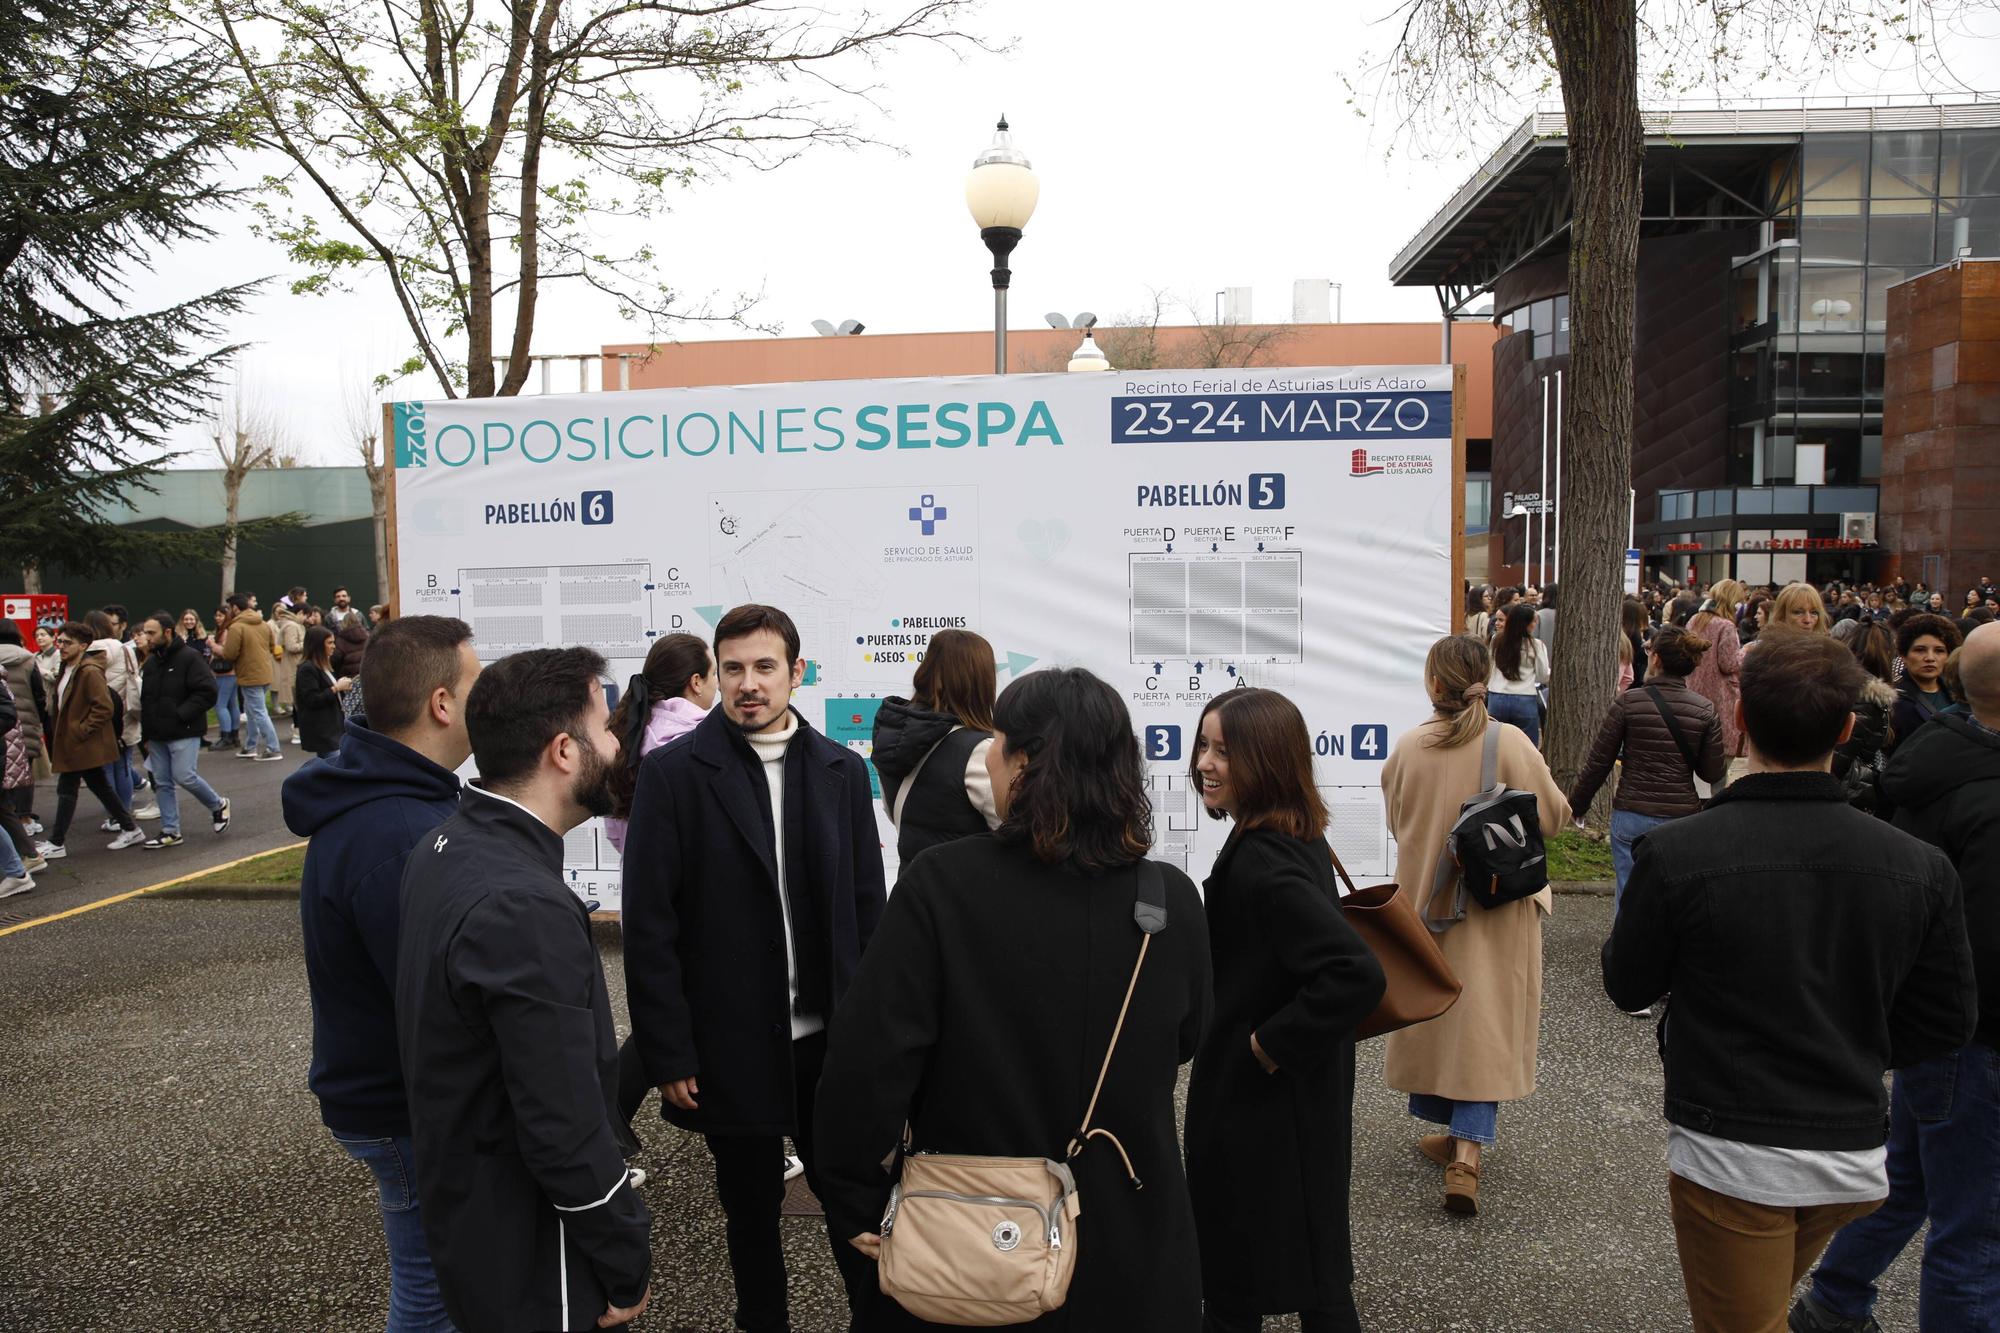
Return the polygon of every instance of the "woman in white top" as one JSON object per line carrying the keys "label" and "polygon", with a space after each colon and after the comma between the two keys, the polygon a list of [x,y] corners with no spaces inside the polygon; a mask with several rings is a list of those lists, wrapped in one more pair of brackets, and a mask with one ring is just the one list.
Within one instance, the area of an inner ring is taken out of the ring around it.
{"label": "woman in white top", "polygon": [[1541,728],[1539,689],[1551,678],[1548,652],[1535,635],[1535,611],[1527,604],[1518,602],[1508,607],[1492,648],[1493,665],[1487,688],[1488,709],[1493,719],[1517,726],[1539,748]]}

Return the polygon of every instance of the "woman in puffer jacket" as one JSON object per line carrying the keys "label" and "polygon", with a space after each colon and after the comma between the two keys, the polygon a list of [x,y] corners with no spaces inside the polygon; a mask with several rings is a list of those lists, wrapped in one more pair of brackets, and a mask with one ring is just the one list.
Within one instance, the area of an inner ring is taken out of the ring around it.
{"label": "woman in puffer jacket", "polygon": [[971,631],[946,629],[932,636],[913,678],[913,699],[884,698],[875,719],[871,760],[881,780],[883,805],[898,833],[898,861],[905,865],[924,849],[998,828],[1000,821],[985,760],[993,741],[992,720],[996,694],[996,659],[989,641]]}
{"label": "woman in puffer jacket", "polygon": [[1616,694],[1570,795],[1570,807],[1580,820],[1611,773],[1614,761],[1622,761],[1610,824],[1617,902],[1621,900],[1633,863],[1633,845],[1640,836],[1668,820],[1699,812],[1701,804],[1692,779],[1713,784],[1721,779],[1728,763],[1723,730],[1713,702],[1689,688],[1686,680],[1712,645],[1705,637],[1673,625],[1659,630],[1649,646],[1645,685]]}

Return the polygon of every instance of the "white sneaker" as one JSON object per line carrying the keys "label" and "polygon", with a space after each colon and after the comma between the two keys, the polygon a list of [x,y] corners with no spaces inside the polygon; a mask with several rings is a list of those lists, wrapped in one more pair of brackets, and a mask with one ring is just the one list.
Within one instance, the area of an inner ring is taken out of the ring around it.
{"label": "white sneaker", "polygon": [[804,1172],[804,1167],[800,1158],[795,1155],[786,1155],[783,1180],[788,1182],[801,1176]]}
{"label": "white sneaker", "polygon": [[632,1189],[638,1189],[644,1186],[648,1178],[648,1173],[640,1168],[632,1167],[627,1170],[628,1183]]}
{"label": "white sneaker", "polygon": [[1653,1011],[1651,1006],[1647,1006],[1642,1008],[1623,1011],[1632,1017],[1639,1019],[1651,1019],[1653,1016]]}
{"label": "white sneaker", "polygon": [[122,830],[122,825],[120,825],[116,819],[107,817],[99,826],[99,831],[116,833]]}
{"label": "white sneaker", "polygon": [[123,832],[108,845],[109,850],[118,850],[141,844],[146,840],[146,835],[142,830],[135,829],[130,831]]}
{"label": "white sneaker", "polygon": [[39,835],[45,831],[43,825],[36,819],[30,818],[23,822],[24,831],[31,836]]}
{"label": "white sneaker", "polygon": [[149,802],[133,810],[134,817],[138,819],[151,820],[161,819],[161,811],[156,802]]}
{"label": "white sneaker", "polygon": [[12,876],[0,878],[0,900],[32,891],[35,887],[35,882],[30,874],[17,877]]}
{"label": "white sneaker", "polygon": [[37,854],[44,859],[50,861],[65,859],[67,855],[66,846],[50,842],[37,842],[35,846]]}

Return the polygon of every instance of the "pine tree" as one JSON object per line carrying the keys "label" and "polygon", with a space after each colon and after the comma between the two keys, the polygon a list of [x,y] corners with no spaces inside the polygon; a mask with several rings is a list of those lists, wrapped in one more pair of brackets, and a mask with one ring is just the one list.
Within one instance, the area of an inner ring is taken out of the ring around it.
{"label": "pine tree", "polygon": [[141,532],[107,522],[107,509],[138,491],[173,457],[171,430],[208,415],[218,373],[236,348],[219,344],[219,334],[256,284],[235,285],[152,312],[129,313],[121,298],[129,276],[212,234],[204,219],[236,196],[216,172],[242,129],[215,52],[159,27],[152,9],[131,0],[26,1],[0,20],[0,571],[55,566],[74,573],[102,573],[213,556],[214,531]]}

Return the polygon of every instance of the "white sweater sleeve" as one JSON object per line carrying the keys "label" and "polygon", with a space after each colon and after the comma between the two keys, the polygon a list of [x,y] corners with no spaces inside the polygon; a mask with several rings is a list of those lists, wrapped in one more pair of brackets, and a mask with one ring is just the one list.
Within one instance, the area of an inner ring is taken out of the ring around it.
{"label": "white sweater sleeve", "polygon": [[1551,675],[1551,663],[1546,647],[1537,640],[1530,640],[1534,647],[1535,663],[1535,676],[1537,685],[1544,685],[1549,682]]}
{"label": "white sweater sleeve", "polygon": [[968,798],[985,820],[990,830],[996,828],[1001,824],[986,763],[987,754],[994,741],[989,737],[976,746],[969,757],[964,774],[964,785]]}

